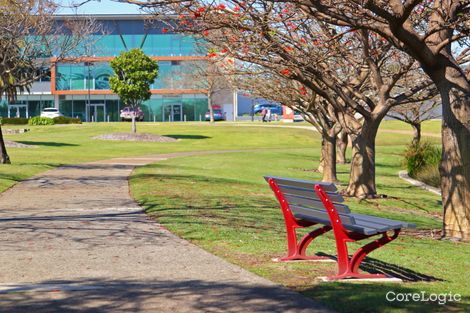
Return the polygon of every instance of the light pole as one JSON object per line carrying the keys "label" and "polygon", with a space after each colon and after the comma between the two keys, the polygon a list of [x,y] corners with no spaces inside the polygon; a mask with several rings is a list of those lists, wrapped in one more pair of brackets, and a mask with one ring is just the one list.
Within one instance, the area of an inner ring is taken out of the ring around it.
{"label": "light pole", "polygon": [[[88,76],[87,80],[88,96],[87,106],[88,110],[85,110],[89,112],[91,105],[91,86],[90,82],[91,76],[91,66],[95,65],[94,64],[93,62],[87,61],[83,63],[85,64],[84,65],[88,67]],[[86,120],[88,121],[88,116],[87,114]],[[93,114],[95,113],[94,111]]]}

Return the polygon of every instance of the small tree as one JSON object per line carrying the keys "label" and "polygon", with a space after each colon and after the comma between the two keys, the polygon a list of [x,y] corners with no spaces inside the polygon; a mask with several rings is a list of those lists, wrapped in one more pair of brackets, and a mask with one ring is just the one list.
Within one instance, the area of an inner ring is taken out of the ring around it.
{"label": "small tree", "polygon": [[110,86],[112,91],[118,95],[123,103],[131,108],[132,112],[132,132],[135,133],[136,131],[135,110],[140,106],[142,102],[149,99],[151,95],[150,86],[154,81],[158,74],[158,63],[145,55],[141,49],[135,48],[121,54],[110,62],[110,64],[115,73],[110,79]]}

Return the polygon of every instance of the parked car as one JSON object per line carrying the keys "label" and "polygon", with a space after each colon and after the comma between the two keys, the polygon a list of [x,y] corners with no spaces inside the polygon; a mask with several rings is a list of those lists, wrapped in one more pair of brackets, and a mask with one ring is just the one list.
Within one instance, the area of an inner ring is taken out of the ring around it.
{"label": "parked car", "polygon": [[[223,111],[219,109],[214,109],[213,111],[214,117],[214,121],[218,121],[225,120],[225,116]],[[206,121],[210,121],[210,111],[207,111],[205,115],[205,119]]]}
{"label": "parked car", "polygon": [[303,122],[304,120],[304,119],[300,112],[296,111],[294,113],[294,117],[293,121],[296,122]]}
{"label": "parked car", "polygon": [[273,104],[258,104],[254,106],[253,111],[254,114],[258,114],[262,112],[263,109],[270,109],[272,115],[276,114],[280,116],[282,115],[282,107],[281,105]]}
{"label": "parked car", "polygon": [[58,110],[60,109],[54,108],[45,108],[41,111],[40,116],[43,117],[52,118],[62,116],[64,115]]}
{"label": "parked car", "polygon": [[121,121],[131,121],[132,119],[132,115],[135,114],[135,117],[136,121],[143,121],[144,119],[144,113],[141,109],[140,107],[135,108],[135,111],[133,108],[129,107],[125,107],[120,111],[120,115]]}

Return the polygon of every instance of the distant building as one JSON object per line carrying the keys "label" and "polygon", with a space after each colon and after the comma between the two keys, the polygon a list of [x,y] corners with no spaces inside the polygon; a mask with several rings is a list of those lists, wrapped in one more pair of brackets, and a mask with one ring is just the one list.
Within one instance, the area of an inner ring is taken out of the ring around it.
{"label": "distant building", "polygon": [[[203,119],[208,105],[205,81],[188,81],[183,73],[191,68],[186,66],[187,62],[204,61],[207,52],[197,47],[197,41],[194,37],[173,34],[167,30],[168,26],[161,22],[147,23],[144,15],[94,15],[95,20],[102,25],[105,31],[104,35],[97,35],[97,40],[89,54],[76,56],[72,59],[59,62],[52,57],[50,68],[45,69],[46,75],[39,81],[34,83],[30,92],[19,95],[15,103],[2,102],[0,106],[0,115],[5,116],[31,117],[39,115],[42,109],[48,107],[56,107],[66,116],[77,117],[84,121],[118,121],[121,108],[126,107],[109,88],[109,77],[114,73],[108,63],[123,51],[140,47],[148,55],[159,62],[159,75],[151,87],[151,99],[143,103],[142,108],[145,115],[145,121],[191,121]],[[217,104],[222,106],[230,118],[237,113],[232,107],[235,100],[230,90],[226,95],[219,95]],[[71,19],[82,18],[79,16],[56,16],[58,23]]]}

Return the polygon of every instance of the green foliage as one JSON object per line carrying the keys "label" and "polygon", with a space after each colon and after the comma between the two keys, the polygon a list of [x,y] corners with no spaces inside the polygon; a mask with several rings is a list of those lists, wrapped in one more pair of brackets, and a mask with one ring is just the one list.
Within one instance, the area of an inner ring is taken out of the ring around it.
{"label": "green foliage", "polygon": [[28,119],[26,118],[10,118],[2,117],[4,118],[0,118],[0,123],[3,125],[24,125],[28,124]]}
{"label": "green foliage", "polygon": [[154,81],[158,74],[158,63],[145,55],[141,49],[134,49],[122,53],[110,62],[115,74],[110,79],[110,89],[119,96],[122,102],[131,107],[137,107],[141,102],[149,99],[151,95],[150,86]]}
{"label": "green foliage", "polygon": [[428,142],[422,142],[417,144],[410,144],[405,151],[404,154],[405,159],[404,162],[409,175],[415,178],[417,173],[427,166],[438,166],[441,160],[442,150]]}
{"label": "green foliage", "polygon": [[54,117],[53,120],[55,124],[80,124],[82,123],[80,119],[78,118],[74,118],[62,116],[57,116],[59,117]]}
{"label": "green foliage", "polygon": [[420,169],[416,174],[416,179],[434,187],[439,188],[440,186],[441,181],[441,177],[439,172],[439,168],[438,164],[429,164]]}
{"label": "green foliage", "polygon": [[38,116],[30,118],[28,124],[31,125],[39,126],[40,125],[54,125],[54,120],[50,118],[46,117],[43,117]]}

